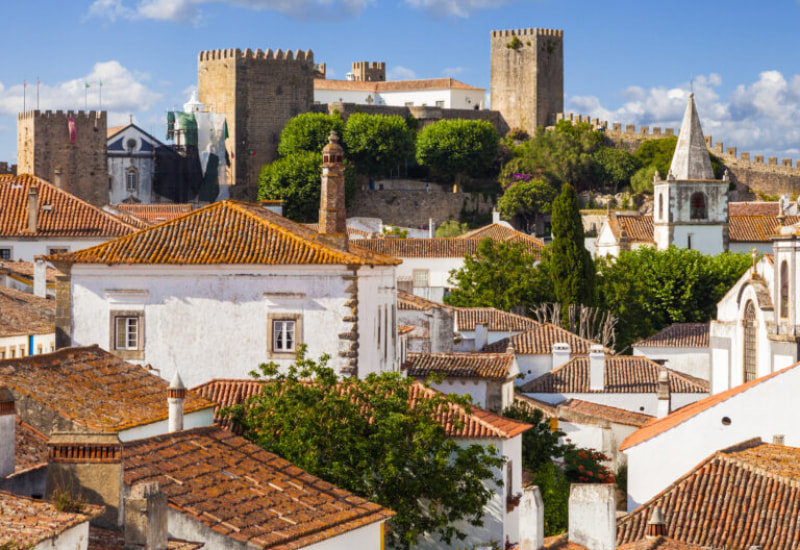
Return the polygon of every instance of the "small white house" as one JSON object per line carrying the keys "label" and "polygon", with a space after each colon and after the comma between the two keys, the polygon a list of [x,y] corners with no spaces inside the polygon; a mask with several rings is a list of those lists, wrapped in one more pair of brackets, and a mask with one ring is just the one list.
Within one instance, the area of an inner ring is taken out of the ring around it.
{"label": "small white house", "polygon": [[628,511],[633,510],[663,490],[707,456],[718,450],[748,439],[759,437],[766,441],[778,441],[793,446],[800,446],[800,434],[796,420],[800,414],[800,404],[796,397],[796,390],[800,383],[800,364],[796,364],[678,409],[667,416],[653,421],[628,437],[619,448],[628,456]]}
{"label": "small white house", "polygon": [[655,334],[634,344],[632,348],[634,356],[644,356],[673,370],[706,380],[710,379],[710,358],[709,323],[674,323]]}
{"label": "small white house", "polygon": [[420,297],[398,289],[398,324],[411,328],[406,333],[408,352],[425,353],[447,353],[453,351],[455,335],[453,324],[453,309],[447,306]]}
{"label": "small white house", "polygon": [[142,203],[147,204],[153,201],[154,197],[153,183],[156,169],[156,149],[164,144],[137,126],[132,123],[124,126],[112,127],[107,129],[107,156],[110,179],[109,194],[109,204],[131,203]]}
{"label": "small white house", "polygon": [[6,287],[34,294],[41,297],[55,297],[55,270],[51,267],[46,265],[44,261],[30,262],[19,260],[0,260],[0,287]]}
{"label": "small white house", "polygon": [[52,352],[55,348],[55,300],[42,298],[20,290],[0,286],[0,360],[5,359]]}
{"label": "small white house", "polygon": [[482,110],[485,96],[485,89],[471,86],[451,78],[391,81],[341,80],[314,79],[314,101],[321,104],[338,103],[352,103],[362,105],[380,105],[405,107],[420,106],[437,107],[447,109]]}

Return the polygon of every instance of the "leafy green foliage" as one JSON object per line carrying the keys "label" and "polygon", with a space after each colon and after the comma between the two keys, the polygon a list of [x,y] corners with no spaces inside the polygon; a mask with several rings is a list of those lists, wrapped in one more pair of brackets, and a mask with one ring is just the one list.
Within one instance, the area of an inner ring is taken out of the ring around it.
{"label": "leafy green foliage", "polygon": [[562,311],[566,314],[570,304],[593,305],[595,300],[595,266],[584,244],[584,231],[575,190],[571,185],[565,183],[560,194],[553,203],[552,226],[553,241],[550,246],[551,252],[551,263],[550,268],[553,280],[556,301],[562,304]]}
{"label": "leafy green foliage", "polygon": [[600,306],[619,318],[617,329],[617,346],[621,351],[637,340],[644,338],[675,322],[707,322],[715,316],[717,303],[752,263],[749,255],[725,253],[714,256],[704,255],[697,251],[671,247],[667,250],[659,251],[651,247],[643,247],[632,251],[622,251],[617,259],[602,258],[597,260],[598,276],[598,296]]}
{"label": "leafy green foliage", "polygon": [[611,147],[602,147],[595,153],[594,158],[596,165],[596,171],[598,182],[604,191],[608,191],[615,192],[630,182],[632,176],[641,166],[639,159],[630,153],[624,150]]}
{"label": "leafy green foliage", "polygon": [[450,295],[444,298],[445,303],[456,306],[471,307],[493,307],[506,311],[519,306],[529,308],[542,302],[552,301],[553,285],[546,256],[536,265],[537,258],[526,251],[522,243],[496,242],[485,238],[479,245],[475,255],[466,257],[462,269],[450,271],[450,279],[453,285]]}
{"label": "leafy green foliage", "polygon": [[460,223],[455,220],[448,220],[435,229],[435,236],[438,238],[450,238],[457,237],[465,233],[470,229],[467,223]]}
{"label": "leafy green foliage", "polygon": [[533,180],[529,174],[515,174],[517,181],[508,187],[498,202],[498,210],[505,219],[517,221],[519,227],[523,227],[527,233],[531,231],[538,217],[551,212],[552,203],[557,194],[556,190],[548,183],[541,180]]}
{"label": "leafy green foliage", "polygon": [[639,169],[631,178],[630,181],[631,188],[634,193],[652,193],[654,188],[653,183],[654,176],[656,168],[653,164]]}
{"label": "leafy green foliage", "polygon": [[260,394],[225,412],[243,429],[245,437],[267,450],[275,453],[314,475],[395,511],[397,515],[391,521],[390,542],[393,547],[406,549],[414,545],[422,534],[429,533],[448,543],[465,536],[454,524],[460,520],[480,525],[484,506],[492,496],[491,483],[501,483],[494,475],[504,461],[495,448],[474,444],[463,446],[447,435],[437,418],[437,411],[454,403],[469,409],[468,398],[437,393],[412,405],[409,396],[414,381],[397,373],[370,374],[365,380],[354,377],[340,379],[327,364],[327,355],[316,362],[305,357],[305,349],[301,349],[294,364],[284,373],[275,363],[263,364],[251,374],[256,378],[268,377],[272,382],[265,383]]}
{"label": "leafy green foliage", "polygon": [[549,462],[539,470],[533,473],[532,482],[539,487],[544,506],[544,536],[553,536],[566,532],[568,528],[568,506],[571,483],[566,477],[563,472],[556,464]]}
{"label": "leafy green foliage", "polygon": [[344,128],[343,143],[349,159],[354,163],[358,172],[370,176],[382,176],[397,168],[406,161],[414,158],[414,146],[415,134],[414,130],[410,129],[404,119],[395,115],[389,116],[354,113],[348,118]]}
{"label": "leafy green foliage", "polygon": [[642,167],[652,167],[658,170],[662,178],[666,178],[670,167],[675,148],[677,144],[677,136],[673,136],[665,138],[646,140],[640,145],[634,155],[638,160]]}
{"label": "leafy green foliage", "polygon": [[417,138],[417,160],[422,165],[429,166],[434,173],[441,178],[454,178],[458,175],[482,176],[488,174],[491,169],[498,150],[499,139],[494,128],[489,122],[485,121],[454,119],[456,120],[442,120],[421,130]]}
{"label": "leafy green foliage", "polygon": [[305,113],[296,116],[290,120],[282,130],[278,147],[279,156],[286,157],[300,152],[319,153],[328,142],[328,138],[331,131],[336,131],[338,135],[342,136],[344,129],[344,123],[338,114],[331,115],[320,113]]}
{"label": "leafy green foliage", "polygon": [[516,402],[511,406],[503,411],[503,416],[519,420],[534,426],[522,434],[522,464],[525,469],[532,472],[539,471],[554,458],[563,456],[564,449],[558,440],[564,436],[564,432],[552,429],[549,419],[545,417],[541,410],[535,409],[530,409]]}

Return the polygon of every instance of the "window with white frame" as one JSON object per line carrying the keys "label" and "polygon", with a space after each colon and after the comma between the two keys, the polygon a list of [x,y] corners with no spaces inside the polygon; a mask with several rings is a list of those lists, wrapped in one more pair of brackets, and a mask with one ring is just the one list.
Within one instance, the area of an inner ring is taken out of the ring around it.
{"label": "window with white frame", "polygon": [[144,316],[142,311],[114,311],[111,315],[111,325],[110,329],[111,343],[111,349],[119,356],[124,359],[144,359]]}
{"label": "window with white frame", "polygon": [[280,352],[291,352],[295,351],[296,339],[296,322],[293,320],[275,320],[273,323],[273,351]]}
{"label": "window with white frame", "polygon": [[302,315],[298,314],[277,313],[268,315],[268,347],[267,354],[269,358],[294,358],[296,352],[300,343],[302,343]]}

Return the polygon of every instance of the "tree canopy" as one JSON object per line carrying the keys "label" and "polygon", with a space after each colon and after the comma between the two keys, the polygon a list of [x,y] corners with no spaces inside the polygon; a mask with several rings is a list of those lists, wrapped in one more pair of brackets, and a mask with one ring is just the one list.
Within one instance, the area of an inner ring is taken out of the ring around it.
{"label": "tree canopy", "polygon": [[531,232],[538,217],[550,213],[552,208],[552,203],[557,194],[553,186],[546,182],[532,179],[526,174],[518,174],[517,181],[508,187],[498,202],[498,210],[505,219],[513,221],[526,232]]}
{"label": "tree canopy", "polygon": [[457,237],[465,233],[470,229],[467,223],[461,223],[456,220],[448,220],[435,229],[435,236],[438,238],[450,238]]}
{"label": "tree canopy", "polygon": [[298,222],[313,222],[317,220],[321,190],[321,169],[322,157],[321,152],[298,152],[287,157],[281,158],[263,167],[259,177],[258,199],[265,199],[282,200],[284,216]]}
{"label": "tree canopy", "polygon": [[395,511],[397,515],[391,520],[390,543],[395,548],[409,549],[426,532],[449,543],[465,536],[455,525],[460,519],[478,526],[493,492],[491,485],[501,481],[495,477],[504,460],[494,447],[477,444],[462,445],[448,435],[436,412],[444,407],[459,406],[469,410],[468,398],[431,391],[427,398],[412,400],[413,379],[394,373],[371,374],[365,380],[354,377],[340,379],[327,364],[328,357],[324,356],[317,362],[307,359],[302,348],[294,365],[283,371],[276,363],[263,364],[252,373],[255,378],[269,377],[261,392],[227,412],[235,424],[243,428],[245,437],[267,450],[275,453],[308,472],[371,501]]}
{"label": "tree canopy", "polygon": [[414,158],[414,151],[415,131],[409,127],[404,119],[395,115],[387,116],[362,113],[354,113],[348,117],[344,127],[343,144],[347,153],[347,158],[354,163],[358,172],[370,176],[379,176],[388,175],[390,171],[398,169],[405,162]]}
{"label": "tree canopy", "polygon": [[434,174],[441,178],[454,178],[459,175],[482,176],[490,172],[497,154],[499,138],[492,124],[487,121],[456,119],[452,120],[441,120],[422,129],[417,137],[416,154],[417,161],[422,165],[430,167]]}
{"label": "tree canopy", "polygon": [[338,135],[343,136],[344,124],[339,114],[330,115],[322,113],[303,113],[292,118],[282,130],[278,147],[278,152],[281,157],[286,157],[296,153],[304,152],[319,153],[328,142],[328,137],[331,131],[336,131]]}

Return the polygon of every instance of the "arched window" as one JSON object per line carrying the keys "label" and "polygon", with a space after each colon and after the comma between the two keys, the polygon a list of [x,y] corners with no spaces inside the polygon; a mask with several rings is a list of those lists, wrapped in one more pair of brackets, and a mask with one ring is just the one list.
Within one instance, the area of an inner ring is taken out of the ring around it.
{"label": "arched window", "polygon": [[131,166],[126,172],[126,191],[130,193],[134,193],[138,191],[138,173],[136,169]]}
{"label": "arched window", "polygon": [[783,261],[781,265],[780,274],[780,317],[784,319],[789,317],[789,270],[787,261]]}
{"label": "arched window", "polygon": [[663,194],[659,194],[658,199],[658,216],[659,220],[663,220]]}
{"label": "arched window", "polygon": [[744,331],[743,362],[743,382],[753,381],[757,376],[756,355],[756,344],[757,332],[756,309],[752,300],[746,303],[743,323]]}
{"label": "arched window", "polygon": [[691,197],[691,206],[690,215],[691,219],[707,219],[707,215],[706,198],[703,192],[696,192]]}

